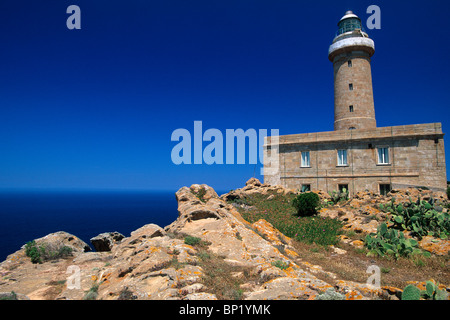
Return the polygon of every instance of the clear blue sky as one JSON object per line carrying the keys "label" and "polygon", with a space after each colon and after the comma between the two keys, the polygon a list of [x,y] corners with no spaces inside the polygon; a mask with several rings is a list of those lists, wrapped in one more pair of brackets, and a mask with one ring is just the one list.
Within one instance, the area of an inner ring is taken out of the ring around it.
{"label": "clear blue sky", "polygon": [[[347,10],[353,10],[365,22],[369,16],[365,11],[372,3],[381,7],[381,29],[367,31],[377,46],[372,65],[376,114],[378,126],[442,122],[444,132],[449,132],[450,70],[449,56],[450,48],[450,4],[446,1],[382,1],[216,0],[131,0],[127,1],[73,0],[52,0],[30,1],[2,0],[0,6],[0,188],[150,189],[173,190],[195,183],[206,183],[221,191],[241,187],[255,172],[255,165],[174,165],[170,156],[175,143],[170,140],[173,129],[184,128],[192,131],[195,120],[202,120],[204,129],[279,129],[281,134],[333,131],[333,65],[327,60],[327,51],[337,29],[337,22]],[[75,4],[81,8],[81,30],[67,30],[67,6]],[[446,154],[450,155],[448,136]],[[261,179],[257,165],[256,176]]]}

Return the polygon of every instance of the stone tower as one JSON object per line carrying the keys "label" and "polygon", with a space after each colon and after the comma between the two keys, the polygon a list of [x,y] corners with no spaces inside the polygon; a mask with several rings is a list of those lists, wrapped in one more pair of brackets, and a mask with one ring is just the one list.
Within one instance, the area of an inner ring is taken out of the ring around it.
{"label": "stone tower", "polygon": [[333,63],[334,71],[334,130],[365,129],[372,129],[376,127],[371,70],[370,60],[375,51],[374,41],[362,30],[362,26],[360,18],[348,10],[338,23],[339,28],[331,46],[329,48],[329,60]]}

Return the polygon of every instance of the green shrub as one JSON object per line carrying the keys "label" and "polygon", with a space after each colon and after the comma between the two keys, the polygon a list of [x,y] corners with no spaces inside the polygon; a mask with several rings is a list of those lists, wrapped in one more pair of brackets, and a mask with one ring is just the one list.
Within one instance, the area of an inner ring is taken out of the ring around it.
{"label": "green shrub", "polygon": [[3,300],[19,300],[17,294],[13,291],[9,292],[11,293],[6,292],[0,293],[0,301]]}
{"label": "green shrub", "polygon": [[26,255],[27,256],[31,258],[31,262],[34,264],[38,263],[42,263],[41,255],[42,249],[43,248],[39,248],[34,240],[31,241],[26,243],[25,247],[25,251]]}
{"label": "green shrub", "polygon": [[39,247],[34,240],[33,241],[27,242],[25,246],[25,254],[30,258],[32,263],[43,263],[43,262],[67,257],[72,255],[72,248],[65,246],[62,244],[56,244],[42,243]]}
{"label": "green shrub", "polygon": [[448,186],[446,191],[448,199],[450,199],[450,186]]}
{"label": "green shrub", "polygon": [[100,284],[96,283],[94,283],[90,289],[86,292],[83,298],[83,300],[96,300],[98,296],[98,291]]}
{"label": "green shrub", "polygon": [[292,204],[297,211],[298,216],[311,216],[317,214],[317,208],[320,204],[320,200],[319,196],[315,193],[311,192],[306,192],[308,193],[302,193],[298,195],[293,199]]}
{"label": "green shrub", "polygon": [[275,261],[271,263],[271,264],[276,267],[282,270],[285,270],[289,268],[289,263],[284,261],[278,260]]}
{"label": "green shrub", "polygon": [[205,188],[203,187],[201,187],[197,192],[192,189],[191,188],[191,193],[193,193],[201,202],[206,203],[206,199],[204,199],[204,195],[205,196],[207,192]]}
{"label": "green shrub", "polygon": [[184,238],[184,243],[189,245],[194,246],[200,243],[201,242],[201,238],[190,236],[189,235]]}

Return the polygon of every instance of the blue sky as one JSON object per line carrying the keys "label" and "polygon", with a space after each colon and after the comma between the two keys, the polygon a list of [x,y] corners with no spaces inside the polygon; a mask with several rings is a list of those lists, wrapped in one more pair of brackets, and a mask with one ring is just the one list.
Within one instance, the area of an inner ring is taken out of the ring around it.
{"label": "blue sky", "polygon": [[[333,69],[327,58],[327,51],[337,29],[337,23],[346,10],[353,10],[365,22],[369,16],[365,11],[372,3],[381,7],[381,30],[366,30],[375,42],[376,52],[372,59],[372,70],[377,126],[441,122],[445,133],[449,127],[450,64],[447,56],[450,50],[449,3],[442,1],[309,1],[219,0],[215,1],[147,0],[111,1],[89,0],[27,1],[1,0],[0,8],[0,189],[38,188],[63,189],[154,189],[175,191],[186,184],[206,183],[221,191],[240,187],[255,173],[260,178],[258,165],[174,165],[171,160],[171,150],[177,143],[171,141],[171,134],[177,127],[193,131],[194,121],[201,120],[205,129],[279,129],[280,134],[333,131]],[[67,6],[75,4],[81,8],[81,30],[67,30]]]}

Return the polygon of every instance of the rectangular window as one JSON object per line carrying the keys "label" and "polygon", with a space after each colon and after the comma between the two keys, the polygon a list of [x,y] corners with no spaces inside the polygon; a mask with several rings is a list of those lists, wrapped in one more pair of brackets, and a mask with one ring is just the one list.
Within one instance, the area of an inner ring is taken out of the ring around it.
{"label": "rectangular window", "polygon": [[349,90],[352,91],[353,91],[353,85],[351,82],[349,85]]}
{"label": "rectangular window", "polygon": [[348,184],[339,184],[338,186],[339,192],[349,192]]}
{"label": "rectangular window", "polygon": [[311,185],[309,184],[302,184],[301,192],[304,192],[311,191]]}
{"label": "rectangular window", "polygon": [[354,112],[354,109],[353,105],[350,105],[349,108],[349,112]]}
{"label": "rectangular window", "polygon": [[305,151],[301,152],[301,167],[310,167],[310,152],[308,151]]}
{"label": "rectangular window", "polygon": [[352,67],[352,60],[348,60],[348,67]]}
{"label": "rectangular window", "polygon": [[391,190],[391,185],[389,184],[381,184],[379,185],[380,189],[380,194],[383,195],[387,195]]}
{"label": "rectangular window", "polygon": [[382,147],[378,148],[378,164],[389,164],[389,148],[387,147]]}
{"label": "rectangular window", "polygon": [[337,162],[338,166],[346,166],[348,165],[347,158],[347,150],[343,149],[341,150],[337,150],[337,156],[338,160]]}

